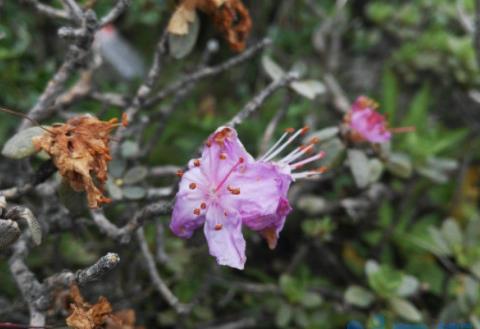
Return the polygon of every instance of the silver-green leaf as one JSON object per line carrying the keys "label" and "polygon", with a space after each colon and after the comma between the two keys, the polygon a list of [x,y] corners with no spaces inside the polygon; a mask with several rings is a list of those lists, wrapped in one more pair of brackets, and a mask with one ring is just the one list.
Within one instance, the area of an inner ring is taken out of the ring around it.
{"label": "silver-green leaf", "polygon": [[168,37],[169,49],[170,55],[174,58],[179,59],[183,58],[189,54],[195,46],[198,36],[200,28],[200,21],[198,16],[196,12],[194,12],[194,20],[189,26],[188,32],[184,35],[180,35],[169,33]]}
{"label": "silver-green leaf", "polygon": [[8,158],[15,159],[19,159],[27,157],[35,153],[36,151],[31,138],[39,136],[45,133],[45,130],[40,127],[32,127],[21,131],[16,134],[7,141],[4,146],[2,150],[2,155]]}

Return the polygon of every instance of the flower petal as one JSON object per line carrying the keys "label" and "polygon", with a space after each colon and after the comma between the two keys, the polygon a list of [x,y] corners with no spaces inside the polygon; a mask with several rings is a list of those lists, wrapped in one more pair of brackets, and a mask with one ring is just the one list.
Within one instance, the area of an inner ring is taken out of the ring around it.
{"label": "flower petal", "polygon": [[182,238],[190,238],[195,230],[205,222],[205,215],[203,214],[195,215],[195,209],[201,212],[200,206],[202,199],[200,194],[197,193],[193,194],[189,194],[177,195],[170,224],[170,228],[174,234]]}
{"label": "flower petal", "polygon": [[205,225],[204,226],[204,231],[208,244],[210,254],[216,258],[218,264],[224,265],[243,270],[246,259],[245,252],[246,244],[241,231],[241,219],[235,211],[225,211],[219,204],[214,204],[209,207],[207,212]]}
{"label": "flower petal", "polygon": [[243,145],[238,138],[237,132],[233,128],[227,127],[219,127],[214,133],[210,135],[203,150],[200,167],[206,176],[213,182],[220,183],[233,167],[238,164],[241,157],[244,163],[250,163],[255,162],[253,158],[245,149]]}
{"label": "flower petal", "polygon": [[[243,223],[253,230],[259,231],[271,226],[279,220],[279,209],[282,209],[281,216],[285,216],[289,213],[282,210],[285,208],[279,206],[282,201],[282,205],[286,199],[289,186],[292,181],[291,176],[281,172],[279,167],[271,163],[257,162],[258,163],[246,165],[244,169],[234,173],[229,180],[224,192],[225,197],[222,199],[228,207],[236,209],[238,211]],[[239,188],[239,194],[232,194],[227,188]]]}

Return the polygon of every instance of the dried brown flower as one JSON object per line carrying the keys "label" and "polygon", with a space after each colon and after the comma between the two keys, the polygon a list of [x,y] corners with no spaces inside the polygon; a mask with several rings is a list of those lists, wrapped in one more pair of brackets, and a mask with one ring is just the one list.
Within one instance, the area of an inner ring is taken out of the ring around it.
{"label": "dried brown flower", "polygon": [[97,328],[103,325],[112,312],[112,308],[108,300],[104,297],[100,297],[97,303],[93,305],[86,303],[80,293],[78,286],[72,284],[70,291],[70,295],[73,301],[74,302],[70,305],[72,312],[66,320],[67,325],[71,328],[78,329],[90,329]]}
{"label": "dried brown flower", "polygon": [[102,121],[92,116],[86,115],[72,118],[64,124],[52,126],[47,132],[40,136],[33,139],[33,143],[37,150],[44,150],[51,156],[54,163],[62,176],[75,191],[86,191],[89,207],[96,208],[103,204],[111,201],[103,195],[103,187],[107,179],[107,169],[108,163],[111,159],[109,148],[110,134],[113,129],[119,125],[117,119],[112,119],[108,121]]}
{"label": "dried brown flower", "polygon": [[72,312],[66,320],[67,325],[71,328],[78,329],[92,329],[96,328],[119,329],[143,329],[143,327],[135,325],[136,320],[135,311],[131,309],[120,310],[113,313],[111,305],[105,297],[100,297],[95,305],[91,305],[84,300],[77,285],[72,285],[70,288],[69,298],[73,303],[70,304],[70,308]]}
{"label": "dried brown flower", "polygon": [[230,48],[235,51],[240,51],[244,50],[246,44],[246,40],[250,32],[252,25],[251,17],[248,10],[244,5],[241,0],[183,0],[179,5],[171,17],[168,28],[168,32],[179,35],[184,35],[188,33],[189,29],[189,24],[193,22],[195,10],[199,10],[205,13],[211,17],[217,30],[222,33],[224,37],[229,44]]}

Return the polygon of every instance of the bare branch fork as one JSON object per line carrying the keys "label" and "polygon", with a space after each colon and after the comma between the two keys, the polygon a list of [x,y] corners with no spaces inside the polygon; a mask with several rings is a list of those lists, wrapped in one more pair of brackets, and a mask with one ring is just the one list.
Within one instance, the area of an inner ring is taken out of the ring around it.
{"label": "bare branch fork", "polygon": [[109,272],[119,263],[120,259],[117,254],[109,253],[98,260],[95,264],[88,268],[74,273],[66,271],[47,278],[41,284],[37,279],[33,272],[29,269],[24,260],[28,253],[28,239],[25,234],[13,245],[13,253],[9,260],[9,267],[13,277],[23,296],[28,305],[30,316],[30,326],[34,326],[41,327],[45,326],[46,316],[46,312],[50,306],[53,300],[53,293],[54,289],[58,289],[58,285],[60,284],[66,287],[75,282],[81,285],[97,280],[102,276]]}

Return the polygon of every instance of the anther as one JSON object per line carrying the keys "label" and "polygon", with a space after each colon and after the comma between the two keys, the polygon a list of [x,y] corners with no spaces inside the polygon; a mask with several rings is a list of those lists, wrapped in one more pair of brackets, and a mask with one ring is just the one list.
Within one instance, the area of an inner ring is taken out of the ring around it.
{"label": "anther", "polygon": [[234,195],[239,195],[240,193],[240,188],[236,188],[229,186],[228,185],[227,190]]}
{"label": "anther", "polygon": [[197,187],[196,183],[193,183],[193,182],[189,184],[189,188],[193,190]]}
{"label": "anther", "polygon": [[296,130],[295,129],[290,127],[291,128],[286,128],[285,131],[287,133],[292,133]]}
{"label": "anther", "polygon": [[211,147],[212,144],[210,140],[209,140],[205,143],[207,147]]}
{"label": "anther", "polygon": [[309,130],[310,128],[307,126],[306,126],[301,129],[301,133],[299,134],[303,135],[306,134]]}
{"label": "anther", "polygon": [[200,208],[202,209],[206,209],[207,206],[205,202],[203,202],[200,204]]}
{"label": "anther", "polygon": [[195,167],[199,167],[200,165],[200,160],[199,159],[195,159],[193,163]]}
{"label": "anther", "polygon": [[218,231],[222,229],[223,227],[223,225],[221,224],[216,224],[214,228],[217,232]]}
{"label": "anther", "polygon": [[242,157],[240,157],[238,161],[240,162],[238,163],[243,163],[244,162],[244,158]]}
{"label": "anther", "polygon": [[309,144],[313,144],[311,145],[319,143],[320,139],[318,137],[314,137],[310,140]]}
{"label": "anther", "polygon": [[221,160],[225,160],[227,157],[226,153],[222,152],[223,153],[220,153],[219,157]]}
{"label": "anther", "polygon": [[201,212],[199,208],[195,208],[193,212],[196,216],[199,216]]}
{"label": "anther", "polygon": [[184,173],[183,171],[179,169],[180,170],[177,170],[176,174],[178,177],[182,177]]}
{"label": "anther", "polygon": [[228,214],[225,210],[224,212],[224,216],[227,217],[228,215]]}

